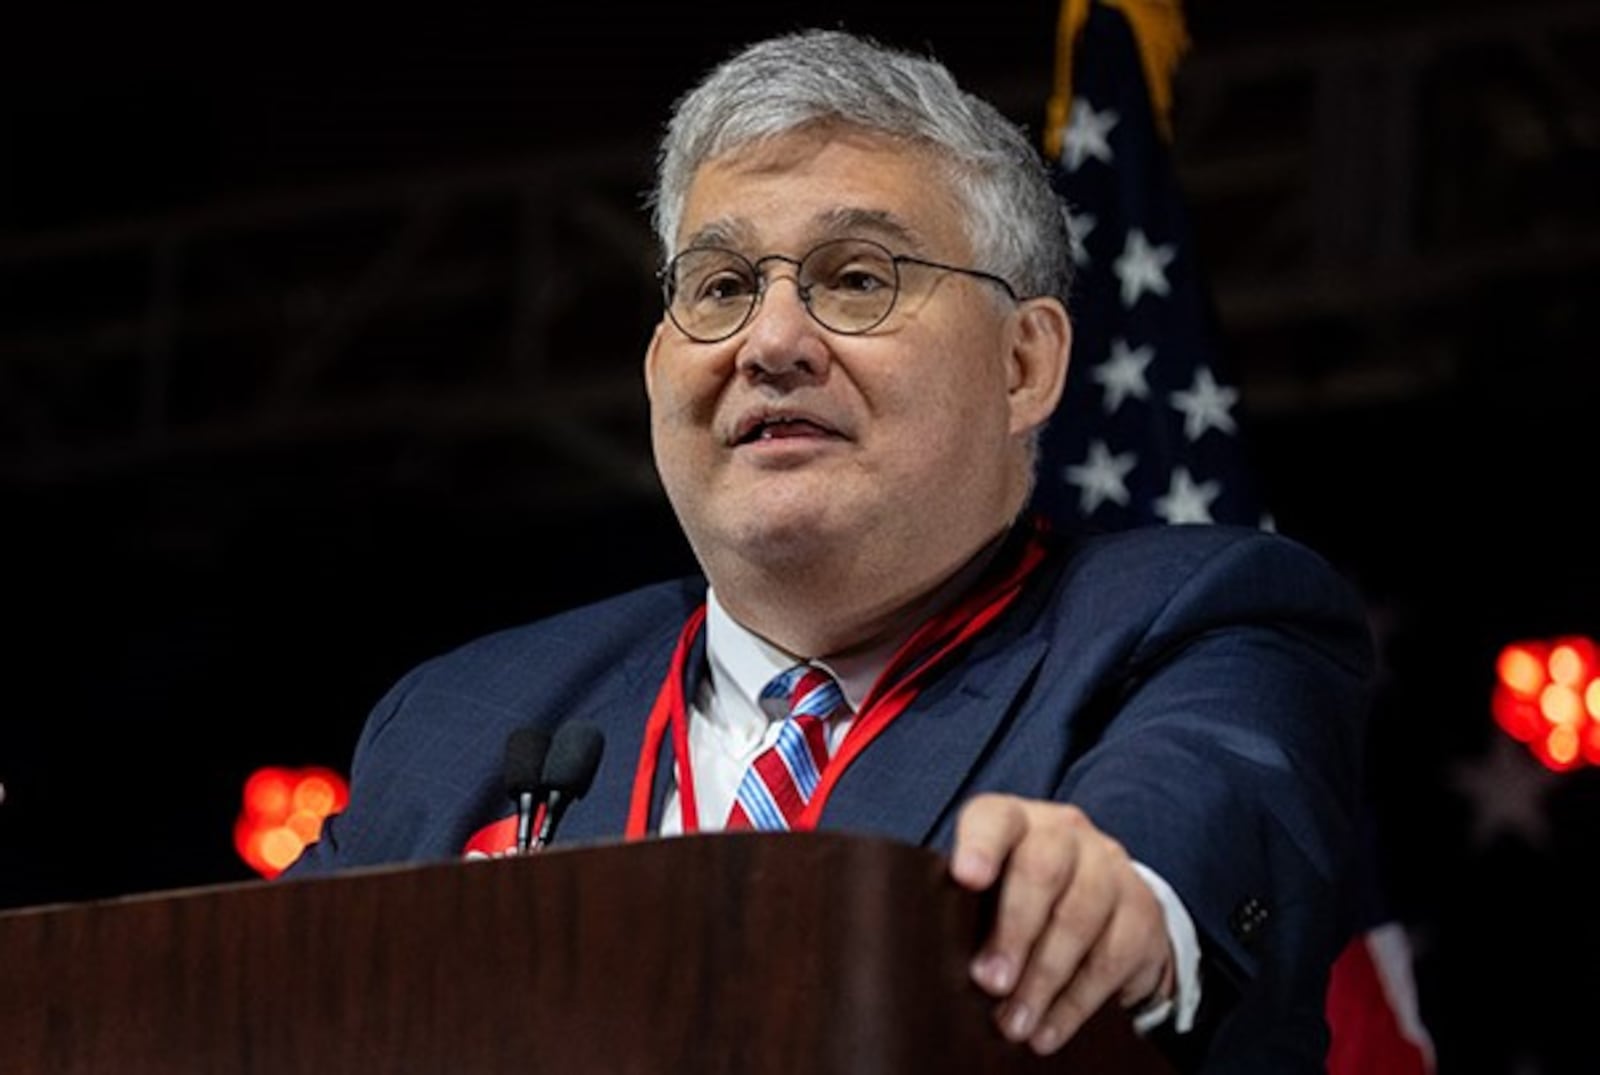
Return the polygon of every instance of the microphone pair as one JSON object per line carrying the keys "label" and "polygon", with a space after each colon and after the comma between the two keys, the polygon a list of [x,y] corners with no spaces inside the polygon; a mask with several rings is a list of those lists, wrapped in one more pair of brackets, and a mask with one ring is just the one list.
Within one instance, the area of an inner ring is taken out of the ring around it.
{"label": "microphone pair", "polygon": [[588,790],[596,774],[604,743],[603,733],[590,722],[570,721],[559,726],[553,734],[531,726],[510,732],[505,745],[504,772],[505,791],[517,806],[516,852],[521,856],[548,846],[565,811]]}

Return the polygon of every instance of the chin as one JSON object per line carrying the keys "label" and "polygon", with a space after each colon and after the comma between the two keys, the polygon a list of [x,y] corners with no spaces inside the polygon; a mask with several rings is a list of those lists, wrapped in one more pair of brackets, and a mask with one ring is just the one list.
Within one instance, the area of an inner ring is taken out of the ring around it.
{"label": "chin", "polygon": [[750,520],[729,530],[730,542],[752,559],[760,559],[771,556],[813,555],[817,551],[837,542],[844,536],[829,526],[815,514],[800,514],[792,518],[771,516]]}
{"label": "chin", "polygon": [[696,545],[704,552],[735,558],[760,567],[780,567],[786,564],[815,561],[827,551],[863,539],[859,528],[841,529],[833,512],[800,509],[792,505],[770,510],[742,511],[738,517],[714,522],[701,529]]}

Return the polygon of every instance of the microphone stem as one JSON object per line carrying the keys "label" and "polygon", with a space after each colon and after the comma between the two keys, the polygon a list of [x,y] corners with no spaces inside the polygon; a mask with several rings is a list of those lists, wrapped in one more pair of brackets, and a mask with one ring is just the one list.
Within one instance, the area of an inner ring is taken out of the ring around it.
{"label": "microphone stem", "polygon": [[553,834],[556,825],[570,803],[570,798],[558,790],[550,792],[546,800],[538,832],[534,838],[531,849],[538,850],[547,846]]}
{"label": "microphone stem", "polygon": [[518,796],[518,808],[516,850],[519,855],[529,854],[532,843],[532,825],[534,810],[534,797],[532,791],[521,791]]}

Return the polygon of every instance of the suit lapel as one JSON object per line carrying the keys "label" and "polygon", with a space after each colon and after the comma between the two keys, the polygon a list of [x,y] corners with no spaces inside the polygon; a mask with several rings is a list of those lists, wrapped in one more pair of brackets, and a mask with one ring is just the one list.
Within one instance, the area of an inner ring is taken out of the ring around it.
{"label": "suit lapel", "polygon": [[[561,843],[617,838],[625,831],[634,779],[648,719],[657,694],[667,676],[681,623],[674,623],[669,632],[637,658],[621,667],[612,681],[619,685],[615,690],[604,692],[599,701],[572,717],[595,721],[605,732],[606,740],[600,768],[589,793],[573,805],[560,829]],[[658,760],[652,813],[658,816],[668,783],[661,779],[662,764],[671,765],[670,741]]]}
{"label": "suit lapel", "polygon": [[818,827],[873,832],[916,844],[925,843],[946,812],[952,808],[967,778],[988,754],[988,744],[1004,727],[1049,645],[1043,636],[1032,635],[1019,640],[982,639],[969,659],[956,659],[949,671],[926,686],[909,708],[892,721],[854,761],[829,796]]}

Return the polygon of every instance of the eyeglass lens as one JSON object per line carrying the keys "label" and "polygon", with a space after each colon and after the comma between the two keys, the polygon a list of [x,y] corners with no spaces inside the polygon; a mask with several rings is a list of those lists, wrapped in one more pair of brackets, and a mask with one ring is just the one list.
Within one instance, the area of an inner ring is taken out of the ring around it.
{"label": "eyeglass lens", "polygon": [[[794,276],[800,297],[813,317],[826,328],[843,333],[864,333],[884,320],[892,308],[898,291],[898,271],[894,255],[871,240],[843,239],[822,243],[801,258]],[[708,247],[685,250],[670,262],[666,276],[668,311],[673,321],[691,338],[712,343],[736,333],[751,316],[765,287],[759,266],[738,253],[721,248]],[[759,262],[795,262],[780,255],[768,255]]]}

